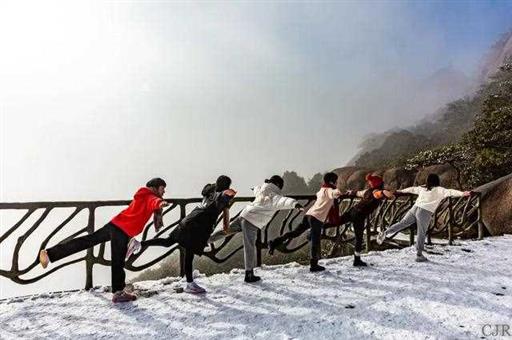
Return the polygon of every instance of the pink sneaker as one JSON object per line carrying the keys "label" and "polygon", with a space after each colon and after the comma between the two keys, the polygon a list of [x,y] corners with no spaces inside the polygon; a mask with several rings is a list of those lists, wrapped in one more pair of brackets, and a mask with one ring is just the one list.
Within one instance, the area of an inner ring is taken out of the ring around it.
{"label": "pink sneaker", "polygon": [[118,291],[113,294],[112,301],[114,303],[120,303],[134,301],[137,299],[137,296],[133,294],[128,293],[123,290],[124,291]]}

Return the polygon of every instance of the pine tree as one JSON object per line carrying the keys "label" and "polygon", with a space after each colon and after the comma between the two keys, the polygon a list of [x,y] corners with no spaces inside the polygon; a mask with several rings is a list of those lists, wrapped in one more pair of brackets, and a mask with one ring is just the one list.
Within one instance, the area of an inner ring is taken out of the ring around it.
{"label": "pine tree", "polygon": [[463,136],[463,142],[468,148],[473,156],[469,166],[471,173],[468,181],[473,185],[479,185],[493,180],[508,174],[512,171],[512,63],[507,63],[501,67],[499,72],[493,77],[491,81],[481,92],[485,97],[481,112],[476,117],[474,124],[474,128]]}

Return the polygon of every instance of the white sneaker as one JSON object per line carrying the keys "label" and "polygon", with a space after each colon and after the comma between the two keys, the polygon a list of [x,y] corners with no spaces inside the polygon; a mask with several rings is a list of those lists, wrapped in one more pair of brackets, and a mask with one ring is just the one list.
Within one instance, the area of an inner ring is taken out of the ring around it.
{"label": "white sneaker", "polygon": [[199,294],[206,293],[206,290],[198,285],[194,282],[189,282],[185,288],[184,290],[186,293],[195,294]]}
{"label": "white sneaker", "polygon": [[377,239],[377,243],[380,245],[382,245],[386,237],[386,235],[385,231],[382,231],[378,234]]}
{"label": "white sneaker", "polygon": [[134,238],[133,238],[129,241],[126,254],[125,259],[129,259],[132,255],[132,254],[136,254],[140,251],[141,247],[141,243]]}

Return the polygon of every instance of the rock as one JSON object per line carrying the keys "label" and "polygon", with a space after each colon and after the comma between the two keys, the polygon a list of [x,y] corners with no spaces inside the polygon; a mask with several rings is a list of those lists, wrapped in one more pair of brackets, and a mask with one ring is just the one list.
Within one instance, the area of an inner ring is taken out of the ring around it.
{"label": "rock", "polygon": [[382,174],[386,189],[395,190],[408,187],[413,186],[416,176],[416,171],[412,170],[408,170],[401,168],[392,168],[383,172]]}
{"label": "rock", "polygon": [[351,166],[347,167],[344,167],[333,170],[339,176],[338,183],[338,188],[341,190],[361,190],[367,187],[365,177],[369,173],[383,177],[387,189],[395,190],[400,188],[404,188],[413,185],[416,175],[416,171],[412,171],[401,168],[396,168],[376,170]]}
{"label": "rock", "polygon": [[347,184],[349,179],[353,174],[354,172],[362,170],[363,169],[358,167],[352,166],[346,166],[348,167],[343,167],[336,169],[332,171],[337,174],[339,178],[338,179],[338,189],[343,190],[356,189],[351,187]]}
{"label": "rock", "polygon": [[455,168],[448,164],[441,164],[439,165],[435,165],[423,168],[418,172],[414,181],[414,185],[425,185],[427,176],[432,173],[439,175],[441,182],[441,186],[449,188],[462,189],[460,184],[458,180],[458,174]]}
{"label": "rock", "polygon": [[512,232],[512,209],[510,208],[512,205],[512,174],[508,175],[472,190],[482,193],[481,194],[482,220],[489,233],[494,236]]}

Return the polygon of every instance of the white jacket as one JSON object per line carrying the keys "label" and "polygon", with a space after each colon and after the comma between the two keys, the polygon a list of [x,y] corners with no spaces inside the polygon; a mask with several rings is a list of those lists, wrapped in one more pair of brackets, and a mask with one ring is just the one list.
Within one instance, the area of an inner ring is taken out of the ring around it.
{"label": "white jacket", "polygon": [[316,194],[317,198],[315,202],[311,208],[307,211],[306,215],[310,215],[314,217],[321,222],[325,223],[330,209],[333,207],[335,199],[342,195],[341,191],[339,189],[335,189],[322,187]]}
{"label": "white jacket", "polygon": [[266,183],[261,186],[257,186],[253,189],[255,197],[254,201],[245,207],[241,213],[240,216],[255,226],[261,229],[266,225],[267,225],[277,210],[293,209],[298,202],[294,199],[282,195],[280,189],[275,185],[271,183]]}
{"label": "white jacket", "polygon": [[411,187],[404,189],[398,191],[404,193],[409,193],[419,195],[415,203],[415,206],[427,210],[434,213],[438,206],[444,198],[452,196],[459,197],[464,195],[464,192],[458,190],[452,189],[447,189],[439,186],[435,187],[428,191],[427,188],[422,186],[416,187]]}

